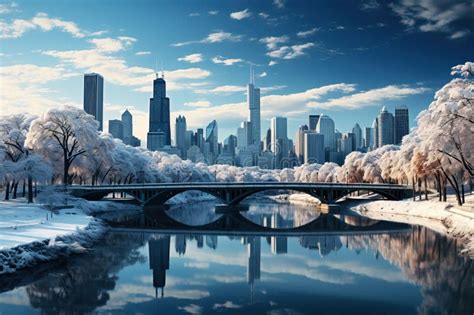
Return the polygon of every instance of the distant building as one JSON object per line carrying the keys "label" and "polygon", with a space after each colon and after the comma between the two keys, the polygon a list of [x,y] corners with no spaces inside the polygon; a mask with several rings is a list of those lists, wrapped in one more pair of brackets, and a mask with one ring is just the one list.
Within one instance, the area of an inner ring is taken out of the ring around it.
{"label": "distant building", "polygon": [[158,131],[154,132],[148,132],[147,137],[147,146],[150,151],[156,151],[162,148],[166,145],[166,134],[162,131]]}
{"label": "distant building", "polygon": [[124,138],[123,128],[123,124],[121,120],[113,119],[115,120],[109,120],[108,126],[108,130],[111,135],[115,138],[123,140]]}
{"label": "distant building", "polygon": [[[170,116],[170,101],[166,94],[166,82],[163,75],[160,79],[157,74],[156,78],[153,82],[153,98],[150,99],[149,122],[149,133],[163,132],[165,136],[165,145],[171,146]],[[147,144],[149,150],[153,150],[155,149],[148,143]]]}
{"label": "distant building", "polygon": [[298,128],[298,129],[295,136],[295,146],[294,150],[299,163],[304,163],[305,138],[305,134],[308,133],[308,129],[309,129],[307,125],[303,125]]}
{"label": "distant building", "polygon": [[249,120],[251,124],[250,137],[250,144],[258,144],[260,147],[261,133],[261,129],[260,106],[260,89],[254,87],[255,82],[253,70],[251,68],[251,73],[250,82],[247,86],[247,102],[249,110]]}
{"label": "distant building", "polygon": [[395,144],[400,145],[401,145],[403,137],[409,133],[409,114],[408,109],[406,106],[403,106],[395,108]]}
{"label": "distant building", "polygon": [[156,295],[158,295],[158,289],[161,288],[162,290],[162,297],[164,294],[164,288],[166,284],[166,272],[169,268],[170,252],[170,236],[159,236],[161,237],[153,238],[149,239],[148,243],[149,253],[149,266],[153,273],[153,285],[156,291]]}
{"label": "distant building", "polygon": [[83,107],[85,112],[89,114],[94,116],[99,123],[99,130],[102,131],[103,129],[103,78],[100,74],[94,73],[84,74],[84,84]]}
{"label": "distant building", "polygon": [[387,111],[385,105],[379,114],[378,119],[378,147],[382,147],[382,146],[390,144],[394,144],[394,118],[392,114]]}
{"label": "distant building", "polygon": [[176,146],[180,152],[180,156],[183,158],[187,157],[186,156],[186,130],[187,132],[186,118],[183,116],[179,115],[176,119],[175,124],[175,136]]}
{"label": "distant building", "polygon": [[245,121],[243,121],[237,131],[237,148],[242,149],[246,148],[253,143],[252,134],[253,127],[251,122]]}
{"label": "distant building", "polygon": [[379,137],[379,129],[378,118],[375,118],[372,125],[373,135],[372,144],[371,148],[374,149],[378,147]]}
{"label": "distant building", "polygon": [[224,147],[223,149],[224,153],[228,153],[233,157],[235,157],[237,145],[237,137],[233,135],[229,135],[228,137],[224,139]]}
{"label": "distant building", "polygon": [[324,164],[325,160],[324,135],[313,132],[306,132],[304,135],[304,163],[313,163]]}
{"label": "distant building", "polygon": [[123,125],[123,137],[124,143],[129,144],[130,144],[131,140],[133,136],[133,118],[131,113],[130,113],[127,108],[122,114],[121,116],[121,120]]}
{"label": "distant building", "polygon": [[187,159],[188,159],[195,163],[200,162],[204,162],[205,160],[204,154],[202,153],[200,148],[198,146],[194,145],[187,150]]}
{"label": "distant building", "polygon": [[357,150],[363,147],[362,139],[362,130],[358,123],[356,123],[353,128],[352,131],[353,136],[354,134],[354,150]]}
{"label": "distant building", "polygon": [[275,158],[274,163],[275,161],[275,168],[281,168],[282,161],[287,159],[288,153],[288,148],[287,125],[287,118],[283,117],[273,117],[271,120],[271,150],[274,154]]}
{"label": "distant building", "polygon": [[341,141],[341,150],[340,150],[343,154],[344,158],[348,155],[353,151],[355,150],[355,135],[352,133],[347,133],[343,135]]}
{"label": "distant building", "polygon": [[372,146],[373,148],[373,129],[370,127],[365,127],[365,131],[364,146],[365,147],[368,149],[370,149]]}
{"label": "distant building", "polygon": [[322,114],[319,119],[317,126],[316,131],[324,136],[324,145],[326,149],[329,149],[329,151],[335,151],[336,149],[335,132],[335,126],[334,122],[329,116]]}
{"label": "distant building", "polygon": [[314,131],[316,131],[317,126],[320,116],[321,115],[309,115],[309,130]]}
{"label": "distant building", "polygon": [[264,150],[267,151],[271,151],[271,128],[269,128],[266,133],[266,135],[265,140],[266,138]]}
{"label": "distant building", "polygon": [[206,138],[205,143],[209,144],[208,149],[208,156],[206,156],[210,164],[213,164],[216,157],[217,157],[218,153],[218,127],[217,122],[218,121],[214,120],[207,126],[206,131]]}
{"label": "distant building", "polygon": [[203,152],[204,138],[204,133],[202,128],[198,128],[195,134],[195,145],[199,147],[201,150],[201,152]]}

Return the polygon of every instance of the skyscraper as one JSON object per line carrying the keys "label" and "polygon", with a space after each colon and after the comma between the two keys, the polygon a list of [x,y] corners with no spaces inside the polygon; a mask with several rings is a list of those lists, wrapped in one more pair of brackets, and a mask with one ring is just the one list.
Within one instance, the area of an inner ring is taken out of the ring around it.
{"label": "skyscraper", "polygon": [[309,115],[309,130],[314,131],[316,130],[317,126],[320,116],[321,115]]}
{"label": "skyscraper", "polygon": [[409,133],[409,117],[408,108],[405,106],[402,106],[395,108],[395,144],[400,145],[402,141],[402,138]]}
{"label": "skyscraper", "polygon": [[241,123],[241,125],[237,130],[237,146],[239,149],[243,149],[248,147],[248,146],[252,144],[253,138],[253,126],[251,122],[246,121]]}
{"label": "skyscraper", "polygon": [[352,131],[353,136],[354,134],[354,150],[356,150],[362,148],[363,145],[362,140],[362,130],[358,123],[356,123],[353,128]]}
{"label": "skyscraper", "polygon": [[315,163],[324,164],[325,160],[324,135],[313,132],[306,132],[304,135],[304,163]]}
{"label": "skyscraper", "polygon": [[295,153],[299,161],[299,163],[304,163],[304,157],[305,139],[305,135],[308,131],[308,127],[307,125],[303,125],[298,128],[298,129],[295,136]]}
{"label": "skyscraper", "polygon": [[387,111],[385,105],[379,114],[378,119],[378,148],[388,144],[394,144],[394,118],[392,114]]}
{"label": "skyscraper", "polygon": [[100,74],[94,73],[84,74],[84,88],[83,103],[84,111],[89,114],[94,116],[99,123],[99,130],[102,131],[103,129],[103,78]]}
{"label": "skyscraper", "polygon": [[334,122],[329,116],[322,114],[319,119],[316,129],[316,131],[324,136],[324,143],[325,149],[327,149],[330,151],[335,151],[336,147],[335,138],[335,126]]}
{"label": "skyscraper", "polygon": [[123,128],[123,124],[121,120],[113,119],[115,120],[109,120],[108,128],[108,132],[115,138],[123,140],[124,138]]}
{"label": "skyscraper", "polygon": [[213,163],[218,154],[218,129],[217,122],[218,121],[214,120],[210,123],[209,123],[206,129],[206,138],[205,142],[208,144],[209,152],[207,157],[206,155],[206,159],[208,159],[209,163]]}
{"label": "skyscraper", "polygon": [[273,117],[271,120],[271,150],[276,158],[274,160],[275,164],[275,168],[280,168],[282,160],[286,158],[288,154],[288,148],[287,125],[287,118],[283,117]]}
{"label": "skyscraper", "polygon": [[[160,79],[157,73],[156,78],[153,82],[153,98],[150,99],[150,106],[149,129],[149,133],[156,132],[163,132],[165,136],[165,145],[171,146],[170,123],[170,101],[168,97],[166,97],[166,83],[164,79],[164,74]],[[155,150],[158,149],[150,146],[151,141],[147,141],[147,146],[149,150]]]}
{"label": "skyscraper", "polygon": [[127,108],[122,114],[121,116],[121,120],[123,125],[123,139],[126,144],[131,144],[131,142],[133,135],[133,119],[131,113],[130,113]]}
{"label": "skyscraper", "polygon": [[352,133],[347,133],[343,135],[341,141],[341,147],[340,151],[344,153],[343,154],[344,157],[351,153],[351,152],[355,150],[354,146],[355,142],[355,135]]}
{"label": "skyscraper", "polygon": [[249,109],[249,119],[252,125],[251,134],[251,144],[258,144],[260,147],[261,133],[260,104],[260,89],[254,87],[254,74],[251,68],[251,73],[250,82],[247,86],[247,102]]}
{"label": "skyscraper", "polygon": [[175,136],[176,146],[179,150],[181,153],[180,157],[184,158],[185,157],[186,149],[186,132],[187,128],[186,123],[186,118],[183,116],[179,115],[176,119],[175,124]]}
{"label": "skyscraper", "polygon": [[370,149],[373,145],[373,129],[370,127],[365,127],[365,139],[364,146],[368,149]]}
{"label": "skyscraper", "polygon": [[375,118],[372,125],[373,135],[372,144],[371,148],[375,149],[376,148],[378,147],[379,132],[378,125],[379,127],[378,118]]}
{"label": "skyscraper", "polygon": [[224,139],[224,152],[229,154],[233,157],[234,157],[236,153],[237,141],[238,141],[236,136],[234,135],[229,135],[228,137]]}

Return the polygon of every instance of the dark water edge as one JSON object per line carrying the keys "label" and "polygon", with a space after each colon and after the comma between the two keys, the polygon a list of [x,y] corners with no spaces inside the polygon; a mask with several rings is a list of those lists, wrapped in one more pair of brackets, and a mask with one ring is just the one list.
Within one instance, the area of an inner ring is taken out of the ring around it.
{"label": "dark water edge", "polygon": [[[110,231],[89,253],[42,265],[12,276],[0,277],[0,314],[156,314],[209,314],[216,313],[243,314],[472,314],[474,310],[473,294],[474,268],[472,261],[459,255],[460,243],[422,227],[380,222],[358,217],[324,215],[310,211],[305,207],[287,205],[269,206],[253,205],[242,217],[257,226],[281,229],[276,232],[248,229],[239,235],[240,226],[211,225],[228,214],[216,215],[212,206],[195,205],[200,212],[195,214],[196,208],[185,206],[166,210],[171,222],[177,222],[178,226],[147,227],[147,233],[135,226]],[[314,222],[312,230],[302,231],[297,228]],[[162,216],[155,213],[146,217],[151,222]],[[208,228],[199,230],[200,225]],[[117,222],[127,223],[128,219]]]}

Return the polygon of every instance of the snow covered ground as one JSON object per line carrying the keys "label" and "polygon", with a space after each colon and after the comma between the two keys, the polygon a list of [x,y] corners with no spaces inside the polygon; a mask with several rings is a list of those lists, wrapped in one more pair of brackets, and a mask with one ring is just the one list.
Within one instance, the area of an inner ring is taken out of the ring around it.
{"label": "snow covered ground", "polygon": [[[349,206],[352,210],[372,219],[385,220],[425,226],[435,231],[461,239],[465,245],[464,253],[474,259],[474,213],[454,206],[449,203],[438,202],[437,200],[417,201],[408,200],[398,201],[378,200],[362,203],[354,201],[350,202]],[[469,204],[474,202],[474,195],[468,195],[465,202]],[[350,206],[351,202],[355,205]]]}
{"label": "snow covered ground", "polygon": [[[68,208],[61,207],[59,200],[65,201],[64,196],[60,197],[56,194],[50,194],[49,196],[55,195],[56,204],[45,207],[40,204],[27,204],[23,198],[12,201],[0,201],[0,274],[11,273],[23,268],[32,266],[38,263],[77,253],[81,253],[92,247],[95,242],[102,237],[107,229],[101,220],[96,219],[90,214],[101,212],[127,210],[136,210],[140,207],[131,205],[105,201],[92,202],[74,198],[67,198]],[[51,211],[52,206],[59,208]]]}

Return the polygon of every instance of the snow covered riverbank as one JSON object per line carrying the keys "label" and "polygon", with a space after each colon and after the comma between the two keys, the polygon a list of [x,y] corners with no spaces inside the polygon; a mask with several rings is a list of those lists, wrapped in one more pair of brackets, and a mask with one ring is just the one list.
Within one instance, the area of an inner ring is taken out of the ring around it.
{"label": "snow covered riverbank", "polygon": [[[453,205],[432,200],[424,201],[416,201],[408,200],[398,201],[379,200],[361,203],[349,207],[354,211],[362,215],[372,219],[392,221],[425,226],[435,231],[461,239],[464,245],[464,249],[462,252],[474,259],[474,213],[456,208]],[[465,199],[468,202],[474,201],[474,196],[469,196]]]}
{"label": "snow covered riverbank", "polygon": [[20,199],[13,201],[0,201],[0,274],[12,273],[20,269],[32,266],[38,263],[52,260],[73,254],[84,252],[103,236],[107,229],[102,221],[94,218],[91,213],[129,209],[135,206],[119,204],[112,202],[90,202],[83,200],[68,200],[69,207],[60,208],[53,211],[39,204],[27,204],[25,200]]}

